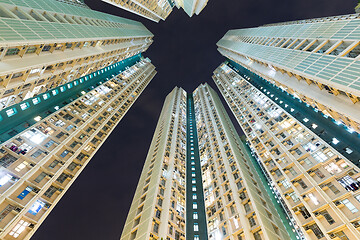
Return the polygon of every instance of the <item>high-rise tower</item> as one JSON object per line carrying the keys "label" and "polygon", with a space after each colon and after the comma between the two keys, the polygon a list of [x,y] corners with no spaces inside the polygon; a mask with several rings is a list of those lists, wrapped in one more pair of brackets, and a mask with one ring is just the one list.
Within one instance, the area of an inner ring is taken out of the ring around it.
{"label": "high-rise tower", "polygon": [[258,168],[246,145],[241,141],[215,92],[205,83],[199,86],[192,94],[187,94],[183,89],[176,87],[166,98],[153,138],[121,238],[125,240],[134,239],[217,239],[298,239],[291,223],[287,218],[286,214],[272,194],[265,179]]}
{"label": "high-rise tower", "polygon": [[0,111],[0,210],[0,239],[30,239],[31,237],[95,154],[151,80],[155,74],[155,68],[148,59],[139,54],[109,65],[92,73],[59,86]]}
{"label": "high-rise tower", "polygon": [[82,1],[68,0],[30,0],[26,1],[18,0],[0,0],[0,110],[44,92],[63,84],[111,65],[119,61],[145,51],[152,42],[152,35],[141,23],[91,10]]}
{"label": "high-rise tower", "polygon": [[175,6],[178,8],[183,8],[186,13],[191,17],[195,14],[199,15],[200,13],[206,5],[208,0],[152,0],[148,1],[140,0],[132,0],[128,1],[124,0],[101,0],[113,5],[136,14],[153,21],[158,22],[161,20],[165,20],[172,11],[173,7]]}
{"label": "high-rise tower", "polygon": [[214,72],[213,78],[219,89],[235,116],[247,138],[253,152],[268,181],[289,215],[300,234],[307,239],[360,239],[359,229],[360,225],[360,170],[359,165],[360,153],[359,149],[360,139],[356,133],[351,134],[309,105],[302,103],[299,99],[261,77],[237,63],[229,60],[218,67]]}
{"label": "high-rise tower", "polygon": [[360,21],[359,14],[303,20],[267,25],[255,28],[231,30],[217,43],[220,53],[285,90],[342,124],[346,125],[350,131],[356,131],[360,133],[360,44]]}

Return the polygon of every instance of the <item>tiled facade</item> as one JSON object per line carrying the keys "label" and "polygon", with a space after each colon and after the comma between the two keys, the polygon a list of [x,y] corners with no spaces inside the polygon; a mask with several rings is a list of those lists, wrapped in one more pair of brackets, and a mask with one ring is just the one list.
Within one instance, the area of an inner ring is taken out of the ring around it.
{"label": "tiled facade", "polygon": [[162,110],[143,169],[124,228],[121,239],[180,239],[185,240],[185,217],[186,213],[185,206],[185,186],[186,134],[186,92],[182,89],[177,87],[167,96]]}
{"label": "tiled facade", "polygon": [[[165,239],[169,240],[190,239],[209,239],[213,240],[222,239],[297,239],[290,238],[275,208],[258,175],[245,144],[241,141],[214,90],[205,84],[198,87],[194,92],[192,97],[187,96],[185,91],[176,87],[166,98],[150,148],[126,222],[121,238],[125,240],[134,239]],[[191,102],[193,98],[193,107]]]}
{"label": "tiled facade", "polygon": [[32,126],[0,145],[0,164],[1,168],[0,175],[0,238],[5,240],[18,239],[30,239],[31,237],[85,167],[144,89],[155,75],[155,68],[148,59],[143,59],[110,79],[103,79],[103,83],[89,91],[84,90],[83,95],[43,119],[38,119],[38,123]]}
{"label": "tiled facade", "polygon": [[359,74],[360,68],[359,56],[360,52],[360,29],[359,25],[360,21],[359,14],[305,20],[267,25],[255,28],[231,30],[217,43],[221,54],[254,72],[292,94],[296,95],[303,101],[320,110],[325,114],[346,125],[352,130],[360,132],[360,78]]}
{"label": "tiled facade", "polygon": [[[252,85],[250,77],[240,75],[224,62],[214,72],[213,78],[219,89],[235,116],[248,139],[274,190],[281,197],[287,208],[289,215],[293,217],[295,225],[302,231],[306,239],[340,239],[344,240],[360,238],[360,195],[357,191],[359,186],[360,169],[330,145],[318,136],[309,128],[289,113],[292,109],[285,104],[283,108],[271,99],[267,90],[257,88]],[[318,127],[314,122],[311,129]]]}
{"label": "tiled facade", "polygon": [[83,4],[70,1],[44,0],[31,0],[27,1],[15,0],[0,0],[0,110],[70,81],[91,73],[124,59],[145,51],[152,42],[152,35],[141,23],[94,11],[88,8]]}

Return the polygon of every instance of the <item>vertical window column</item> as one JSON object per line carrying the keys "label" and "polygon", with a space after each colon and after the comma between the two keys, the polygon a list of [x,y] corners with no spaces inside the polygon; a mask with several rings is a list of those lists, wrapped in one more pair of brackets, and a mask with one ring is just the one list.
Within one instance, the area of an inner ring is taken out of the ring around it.
{"label": "vertical window column", "polygon": [[208,239],[207,233],[206,214],[204,200],[203,190],[201,169],[197,134],[193,100],[192,94],[188,94],[187,99],[187,140],[186,147],[187,145],[186,168],[186,239],[191,240],[203,240]]}

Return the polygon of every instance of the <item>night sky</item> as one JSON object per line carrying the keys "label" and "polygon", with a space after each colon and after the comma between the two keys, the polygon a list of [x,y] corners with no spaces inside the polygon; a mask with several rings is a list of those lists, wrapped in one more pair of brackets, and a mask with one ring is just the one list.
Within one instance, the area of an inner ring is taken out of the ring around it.
{"label": "night sky", "polygon": [[126,218],[157,122],[166,95],[176,86],[182,87],[187,91],[192,91],[201,83],[208,82],[215,90],[216,87],[211,78],[212,72],[225,58],[217,52],[216,43],[229,29],[235,29],[260,26],[264,24],[310,18],[354,13],[355,0],[209,0],[208,4],[199,16],[188,17],[182,9],[175,8],[166,20],[156,23],[107,4],[98,0],[85,0],[86,4],[93,9],[142,22],[154,35],[154,42],[144,56],[149,57],[155,66],[158,73],[87,166],[47,218],[33,237],[34,240],[119,240]]}

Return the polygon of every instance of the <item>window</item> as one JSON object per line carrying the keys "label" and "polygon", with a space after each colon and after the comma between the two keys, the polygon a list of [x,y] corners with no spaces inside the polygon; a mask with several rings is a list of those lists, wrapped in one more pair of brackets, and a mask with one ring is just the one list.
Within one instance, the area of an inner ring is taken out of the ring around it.
{"label": "window", "polygon": [[70,152],[68,150],[64,150],[60,155],[60,157],[65,158],[63,157],[67,157],[65,156]]}
{"label": "window", "polygon": [[159,224],[156,222],[155,221],[153,229],[155,233],[158,233]]}
{"label": "window", "polygon": [[12,108],[7,110],[6,109],[6,113],[8,117],[10,117],[16,114],[17,112],[18,111],[14,108]]}
{"label": "window", "polygon": [[28,165],[28,162],[24,161],[18,165],[15,169],[18,173],[19,172],[23,169]]}
{"label": "window", "polygon": [[314,225],[310,225],[309,228],[311,229],[318,239],[320,239],[324,237],[324,235],[320,229],[317,224],[312,224]]}
{"label": "window", "polygon": [[295,203],[296,202],[300,200],[296,193],[295,192],[291,192],[290,194],[289,192],[289,195],[292,199]]}
{"label": "window", "polygon": [[44,196],[49,197],[47,198],[51,198],[53,195],[58,189],[56,187],[52,186],[50,186],[44,194]]}
{"label": "window", "polygon": [[288,169],[293,176],[297,175],[297,173],[294,169],[294,168],[291,167]]}
{"label": "window", "polygon": [[329,213],[328,214],[327,210],[325,210],[320,213],[323,215],[330,225],[336,222],[334,220]]}
{"label": "window", "polygon": [[50,140],[43,146],[47,148],[48,148],[54,144],[55,142],[56,141]]}
{"label": "window", "polygon": [[21,109],[24,110],[28,108],[30,106],[29,103],[25,102],[23,103],[21,103],[20,106]]}
{"label": "window", "polygon": [[39,200],[37,200],[31,207],[28,212],[32,214],[32,215],[36,215],[45,205],[45,203],[43,201]]}
{"label": "window", "polygon": [[347,199],[345,199],[341,201],[352,213],[354,213],[358,212],[358,209]]}
{"label": "window", "polygon": [[323,162],[327,160],[328,159],[327,157],[323,152],[319,151],[311,155],[319,162]]}
{"label": "window", "polygon": [[198,223],[194,223],[194,231],[199,231],[199,228]]}
{"label": "window", "polygon": [[308,196],[315,205],[319,205],[320,202],[319,201],[313,193],[309,193],[311,194],[308,194]]}
{"label": "window", "polygon": [[36,144],[39,144],[44,141],[47,137],[47,136],[38,130],[34,128],[27,131],[23,134],[21,135],[27,138],[31,141]]}
{"label": "window", "polygon": [[33,188],[29,186],[25,188],[17,197],[18,198],[22,200],[33,190]]}
{"label": "window", "polygon": [[328,183],[327,185],[331,191],[335,194],[338,194],[340,192],[336,187],[336,186],[331,183]]}
{"label": "window", "polygon": [[307,186],[303,180],[301,179],[297,180],[297,181],[304,190],[305,188],[306,190]]}
{"label": "window", "polygon": [[57,164],[60,162],[58,160],[54,160],[49,166],[50,169],[52,169],[57,166]]}
{"label": "window", "polygon": [[291,184],[289,183],[287,179],[282,179],[284,180],[280,180],[280,184],[281,182],[283,186],[287,189],[291,187]]}
{"label": "window", "polygon": [[318,169],[317,168],[314,172],[318,177],[322,179],[323,178],[326,176]]}
{"label": "window", "polygon": [[349,239],[345,234],[343,231],[341,231],[334,234],[341,240],[349,240]]}
{"label": "window", "polygon": [[193,209],[197,209],[197,203],[195,201],[193,204]]}
{"label": "window", "polygon": [[193,219],[198,219],[198,214],[199,213],[195,212],[193,214]]}
{"label": "window", "polygon": [[46,100],[50,97],[48,93],[47,94],[43,94],[43,99]]}
{"label": "window", "polygon": [[253,216],[251,216],[250,218],[249,216],[249,220],[248,218],[250,225],[250,227],[252,227],[256,225],[256,222]]}
{"label": "window", "polygon": [[26,227],[30,225],[30,223],[23,220],[20,220],[18,224],[10,231],[9,235],[14,237],[15,238],[16,238],[24,231]]}
{"label": "window", "polygon": [[261,236],[259,232],[260,231],[256,232],[252,235],[254,235],[254,239],[257,240],[262,240]]}

